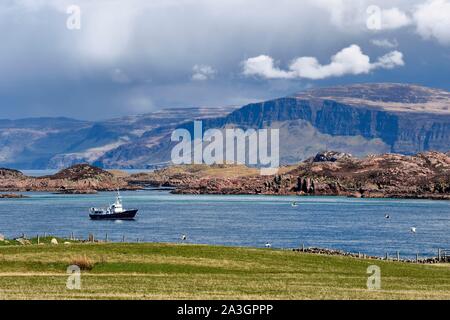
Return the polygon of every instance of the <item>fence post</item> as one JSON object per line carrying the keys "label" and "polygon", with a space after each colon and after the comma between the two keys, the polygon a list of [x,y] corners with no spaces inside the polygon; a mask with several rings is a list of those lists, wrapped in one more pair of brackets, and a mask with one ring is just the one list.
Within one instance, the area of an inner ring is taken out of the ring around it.
{"label": "fence post", "polygon": [[441,250],[442,249],[438,248],[438,262],[442,261],[441,260]]}
{"label": "fence post", "polygon": [[125,241],[125,235],[123,235],[122,240],[123,244]]}
{"label": "fence post", "polygon": [[105,242],[108,242],[108,233],[106,233],[105,238]]}
{"label": "fence post", "polygon": [[420,262],[419,261],[419,255],[420,254],[416,253],[416,263]]}
{"label": "fence post", "polygon": [[37,244],[41,244],[40,243],[39,233],[37,236]]}
{"label": "fence post", "polygon": [[302,252],[304,252],[305,251],[304,242],[302,245]]}
{"label": "fence post", "polygon": [[389,257],[387,251],[385,254],[385,260],[388,260]]}
{"label": "fence post", "polygon": [[397,261],[400,261],[400,254],[398,250],[397,253]]}

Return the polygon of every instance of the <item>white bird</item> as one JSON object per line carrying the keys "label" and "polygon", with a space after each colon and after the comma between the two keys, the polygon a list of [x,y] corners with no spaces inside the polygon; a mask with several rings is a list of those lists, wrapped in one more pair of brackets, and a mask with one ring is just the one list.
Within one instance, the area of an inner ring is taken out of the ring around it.
{"label": "white bird", "polygon": [[416,227],[411,227],[410,230],[412,233],[416,233]]}
{"label": "white bird", "polygon": [[390,219],[390,216],[387,214],[385,214],[385,218],[388,219]]}
{"label": "white bird", "polygon": [[183,234],[181,237],[182,242],[183,241],[186,241],[187,239],[187,235]]}
{"label": "white bird", "polygon": [[291,205],[293,207],[297,207],[298,206],[297,202],[292,202]]}
{"label": "white bird", "polygon": [[266,249],[267,248],[271,248],[272,245],[268,242],[265,244]]}

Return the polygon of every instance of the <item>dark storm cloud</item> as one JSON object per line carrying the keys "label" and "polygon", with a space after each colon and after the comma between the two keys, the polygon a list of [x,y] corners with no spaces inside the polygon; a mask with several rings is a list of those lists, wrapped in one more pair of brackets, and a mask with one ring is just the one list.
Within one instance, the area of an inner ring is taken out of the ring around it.
{"label": "dark storm cloud", "polygon": [[[369,81],[405,81],[445,87],[442,81],[449,72],[445,28],[438,25],[427,34],[418,34],[414,19],[415,5],[425,1],[363,1],[311,0],[298,1],[240,0],[217,1],[195,0],[96,0],[11,0],[0,3],[0,33],[2,44],[0,52],[0,88],[1,118],[13,117],[60,115],[91,119],[150,111],[161,107],[178,106],[204,106],[237,105],[292,93],[310,86]],[[270,80],[242,75],[243,61],[256,56],[265,55],[272,57],[278,67],[286,69],[294,58],[308,56],[316,57],[322,65],[328,64],[332,55],[353,44],[357,44],[372,61],[392,50],[397,50],[404,55],[405,66],[388,70],[375,70],[366,74],[331,78],[318,81],[306,79],[284,79]],[[374,32],[366,28],[366,8],[375,2],[383,9],[398,8],[398,12],[386,11],[385,30]],[[73,3],[81,8],[81,30],[66,29],[67,9]],[[379,39],[378,43],[397,43],[396,49],[374,45],[372,39]],[[431,23],[422,17],[422,24]]]}

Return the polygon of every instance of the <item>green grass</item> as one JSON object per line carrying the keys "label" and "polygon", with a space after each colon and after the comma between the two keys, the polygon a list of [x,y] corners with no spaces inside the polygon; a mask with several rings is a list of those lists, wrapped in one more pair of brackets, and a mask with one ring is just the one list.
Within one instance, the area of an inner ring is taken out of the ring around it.
{"label": "green grass", "polygon": [[[449,264],[433,265],[422,265],[334,256],[325,256],[278,250],[176,244],[118,243],[79,244],[74,243],[69,245],[56,245],[0,246],[0,299],[129,299],[356,299],[450,299],[450,268]],[[75,258],[86,257],[94,264],[90,271],[81,271],[81,290],[67,290],[66,285],[67,278],[66,269]],[[381,268],[382,290],[368,290],[366,284],[368,276],[366,272],[368,266],[374,264]]]}

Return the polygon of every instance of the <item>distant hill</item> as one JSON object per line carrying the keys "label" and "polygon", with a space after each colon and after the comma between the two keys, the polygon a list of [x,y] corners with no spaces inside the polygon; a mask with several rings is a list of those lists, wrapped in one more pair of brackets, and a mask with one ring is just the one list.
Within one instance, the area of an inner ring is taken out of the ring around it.
{"label": "distant hill", "polygon": [[[84,194],[95,193],[98,191],[111,191],[119,189],[126,190],[135,190],[137,187],[130,186],[128,182],[106,171],[88,164],[78,164],[64,169],[53,175],[38,177],[33,177],[27,176],[16,170],[0,168],[0,191],[3,192],[17,191],[21,192],[28,191],[40,191],[64,193]],[[11,194],[7,194],[6,198],[13,198],[21,197],[21,195]]]}
{"label": "distant hill", "polygon": [[[391,153],[413,154],[427,150],[448,151],[450,144],[450,92],[413,85],[382,83],[380,84],[362,84],[309,90],[287,97],[247,105],[223,117],[211,118],[203,121],[204,130],[211,128],[240,127],[244,129],[251,128],[280,128],[280,154],[282,164],[296,163],[324,150],[337,150],[359,156],[371,154]],[[119,147],[106,153],[100,160],[108,166],[127,163],[133,167],[141,164],[168,161],[172,146],[169,134],[159,139],[160,143],[148,145],[147,141],[154,141],[155,136],[150,132],[137,140]],[[192,130],[193,123],[184,123],[182,127]],[[159,133],[165,131],[160,128]]]}
{"label": "distant hill", "polygon": [[[82,162],[87,162],[106,168],[144,168],[151,164],[168,162],[173,145],[170,141],[170,134],[177,126],[192,130],[193,119],[203,119],[204,129],[232,127],[249,128],[280,128],[280,154],[282,164],[296,163],[310,157],[323,150],[336,150],[358,156],[386,153],[399,153],[408,155],[430,150],[448,152],[450,144],[450,95],[447,91],[406,84],[377,83],[340,86],[307,90],[290,96],[247,105],[240,108],[167,109],[146,115],[128,117],[99,122],[71,122],[66,119],[46,120],[43,128],[36,127],[36,119],[32,124],[25,121],[10,124],[0,120],[0,166],[25,169],[34,168],[59,168]],[[17,141],[26,141],[22,146]],[[61,121],[67,122],[62,127]]]}
{"label": "distant hill", "polygon": [[[228,108],[172,108],[141,115],[136,115],[96,122],[82,121],[66,118],[34,118],[14,120],[0,119],[0,166],[21,169],[61,169],[75,164],[88,162],[93,164],[108,151],[116,149],[125,144],[131,144],[144,136],[152,136],[156,144],[158,135],[164,135],[167,130],[173,130],[178,124],[195,119],[223,116],[236,108],[230,107]],[[151,138],[147,140],[147,144],[151,145]]]}

